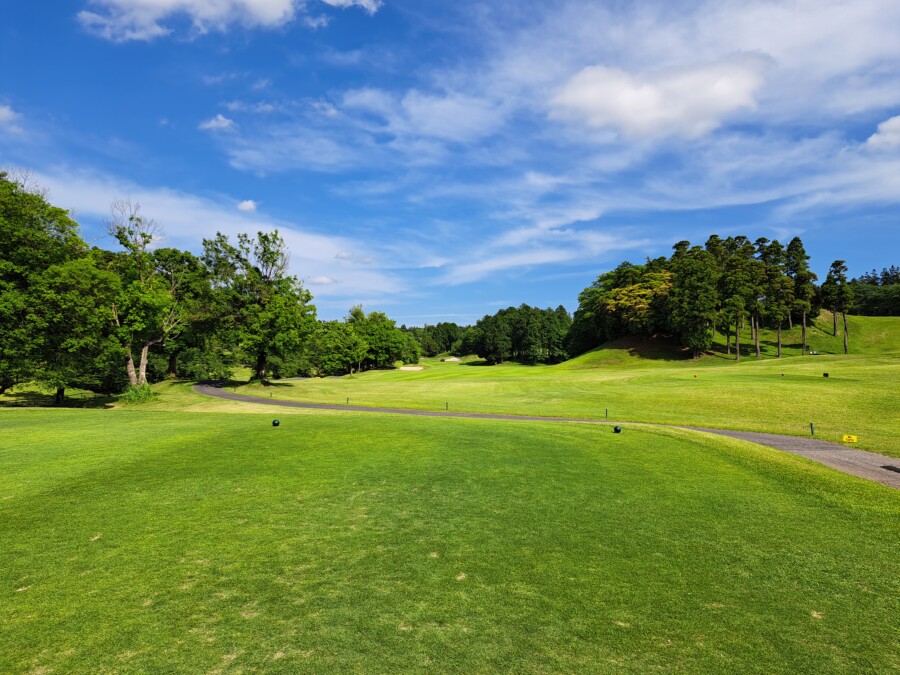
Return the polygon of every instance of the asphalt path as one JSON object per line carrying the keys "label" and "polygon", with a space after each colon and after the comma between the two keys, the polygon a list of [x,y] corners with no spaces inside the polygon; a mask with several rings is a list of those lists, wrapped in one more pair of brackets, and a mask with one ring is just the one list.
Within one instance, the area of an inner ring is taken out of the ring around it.
{"label": "asphalt path", "polygon": [[[817,439],[774,434],[695,427],[677,426],[679,428],[731,437],[774,448],[807,458],[848,474],[874,481],[900,490],[900,459],[876,453],[850,448],[834,443]],[[428,417],[442,417],[532,422],[548,422],[602,424],[613,424],[607,420],[545,416],[530,416],[443,411],[429,411],[383,407],[368,407],[334,404],[313,403],[264,398],[234,393],[217,386],[200,384],[193,387],[196,392],[208,396],[235,401],[277,406],[324,410],[347,411],[359,413],[394,414]]]}

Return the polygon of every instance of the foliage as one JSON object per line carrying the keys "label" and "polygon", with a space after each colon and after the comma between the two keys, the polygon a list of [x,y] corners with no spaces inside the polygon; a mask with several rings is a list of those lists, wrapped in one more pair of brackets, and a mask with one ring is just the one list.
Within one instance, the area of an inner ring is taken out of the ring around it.
{"label": "foliage", "polygon": [[462,339],[464,332],[464,328],[452,322],[440,322],[433,326],[427,325],[423,327],[411,327],[401,326],[401,330],[410,333],[420,345],[421,353],[425,356],[433,356],[451,351],[454,345]]}
{"label": "foliage", "polygon": [[848,313],[866,316],[900,316],[900,267],[893,265],[889,268],[883,268],[880,274],[874,269],[870,272],[850,281],[849,284],[852,290],[852,301]]}
{"label": "foliage", "polygon": [[218,296],[219,320],[229,335],[228,341],[236,346],[245,357],[253,361],[255,377],[263,382],[267,379],[269,358],[274,355],[283,358],[293,352],[298,351],[315,328],[315,308],[311,303],[312,297],[295,276],[287,275],[288,254],[283,240],[276,231],[270,233],[259,232],[255,239],[239,233],[236,247],[220,232],[213,240],[204,240],[204,253],[203,260],[213,279],[214,292]]}
{"label": "foliage", "polygon": [[511,307],[500,310],[495,315],[487,315],[477,322],[475,326],[464,334],[460,349],[466,353],[474,353],[492,363],[501,363],[509,359],[529,364],[544,363],[557,363],[566,359],[568,355],[565,347],[567,334],[571,325],[571,318],[565,308],[560,306],[555,309],[548,308],[543,310],[524,304],[517,308]]}
{"label": "foliage", "polygon": [[29,190],[0,171],[0,392],[19,382],[28,380],[34,372],[33,358],[42,358],[39,341],[42,337],[28,319],[39,304],[36,287],[41,279],[46,286],[48,269],[85,255],[88,247],[78,235],[78,227],[65,210],[53,206],[40,194]]}
{"label": "foliage", "polygon": [[344,375],[352,372],[367,356],[370,347],[363,337],[354,329],[354,325],[347,322],[330,321],[319,323],[306,348],[314,374],[322,376]]}
{"label": "foliage", "polygon": [[168,248],[152,250],[151,246],[161,234],[161,228],[155,221],[142,215],[140,204],[125,200],[112,203],[108,228],[125,252],[110,256],[110,267],[121,279],[121,290],[112,303],[112,321],[115,327],[114,333],[126,354],[125,367],[132,387],[148,383],[147,372],[150,348],[163,348],[167,341],[175,338],[188,326],[199,318],[199,294],[204,293],[203,282],[205,271],[198,260],[190,253]]}
{"label": "foliage", "polygon": [[96,390],[105,389],[103,371],[96,367],[96,361],[109,353],[108,330],[111,318],[110,306],[119,291],[119,280],[116,275],[98,266],[93,256],[84,256],[47,268],[36,281],[32,290],[35,303],[30,307],[27,319],[28,325],[34,332],[32,346],[33,379],[56,388],[61,399],[63,389],[74,384]]}
{"label": "foliage", "polygon": [[139,404],[146,403],[153,400],[155,396],[153,389],[149,384],[145,383],[141,385],[129,385],[127,389],[120,395],[118,400],[122,403],[129,404]]}
{"label": "foliage", "polygon": [[352,307],[345,321],[360,342],[354,348],[357,354],[364,354],[358,361],[357,370],[365,370],[375,368],[388,368],[398,361],[409,363],[417,363],[421,354],[421,348],[413,336],[396,327],[395,322],[382,312],[372,312],[367,315],[359,305]]}

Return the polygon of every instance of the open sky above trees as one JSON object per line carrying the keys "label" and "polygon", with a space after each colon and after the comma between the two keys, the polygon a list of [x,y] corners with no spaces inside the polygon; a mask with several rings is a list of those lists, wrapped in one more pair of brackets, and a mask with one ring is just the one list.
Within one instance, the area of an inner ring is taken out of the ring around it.
{"label": "open sky above trees", "polygon": [[102,222],[114,200],[130,197],[165,228],[165,245],[201,252],[203,238],[278,228],[291,252],[291,270],[315,296],[319,319],[340,318],[356,303],[410,325],[448,321],[464,324],[520,303],[574,310],[580,290],[621,261],[668,256],[674,241],[743,234],[787,241],[802,235],[820,281],[834,258],[846,259],[851,277],[892,264],[900,243],[900,5],[895,0],[653,3],[583,2],[440,2],[433,0],[129,0],[17,1],[6,3],[0,32],[0,117],[0,166],[30,169],[53,204],[73,210],[89,243],[113,248]]}

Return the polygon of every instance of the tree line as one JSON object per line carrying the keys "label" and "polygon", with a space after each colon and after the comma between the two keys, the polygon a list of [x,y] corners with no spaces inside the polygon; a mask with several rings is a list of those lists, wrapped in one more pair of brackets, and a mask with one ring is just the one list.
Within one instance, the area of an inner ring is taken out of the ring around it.
{"label": "tree line", "polygon": [[56,389],[57,400],[61,402],[66,388],[77,387],[112,394],[168,377],[224,379],[239,365],[251,366],[255,379],[297,375],[341,374],[389,365],[398,360],[417,362],[421,352],[418,343],[384,314],[353,307],[343,322],[318,322],[311,294],[295,276],[288,275],[288,251],[277,231],[238,235],[235,242],[221,233],[203,242],[203,255],[155,245],[163,232],[157,223],[142,213],[139,205],[126,200],[113,203],[106,227],[122,249],[114,252],[90,246],[80,237],[78,225],[66,211],[47,202],[46,195],[0,172],[0,393],[21,382],[38,381]]}
{"label": "tree line", "polygon": [[850,281],[853,296],[850,310],[851,314],[866,316],[900,316],[900,267],[893,266],[884,269],[879,273],[874,269]]}
{"label": "tree line", "polygon": [[740,342],[742,330],[749,327],[752,343],[747,351],[760,357],[759,330],[765,327],[777,331],[777,357],[782,356],[782,329],[801,325],[802,353],[807,354],[807,322],[824,307],[834,314],[833,332],[836,336],[838,315],[843,317],[844,352],[849,352],[849,335],[846,317],[853,307],[854,285],[848,281],[845,260],[834,260],[823,283],[817,287],[817,276],[809,267],[809,257],[800,238],[795,236],[785,247],[779,241],[760,238],[752,242],[744,236],[722,238],[712,234],[702,247],[686,241],[677,242],[669,258],[659,257],[639,266],[626,261],[602,275],[579,295],[579,306],[575,313],[569,339],[570,352],[579,353],[622,335],[671,335],[697,356],[711,347],[714,331],[718,330],[726,336],[726,351],[739,361],[745,349]]}

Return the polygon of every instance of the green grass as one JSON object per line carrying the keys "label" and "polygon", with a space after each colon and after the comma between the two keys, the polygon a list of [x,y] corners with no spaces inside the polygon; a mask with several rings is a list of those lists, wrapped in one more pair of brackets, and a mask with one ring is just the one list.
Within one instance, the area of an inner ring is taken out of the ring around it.
{"label": "green grass", "polygon": [[[443,363],[437,359],[423,360],[423,371],[372,371],[351,377],[279,382],[267,387],[256,384],[235,387],[240,393],[301,401],[424,409],[517,414],[604,418],[608,409],[610,420],[689,425],[809,436],[809,423],[814,423],[818,438],[839,442],[844,434],[857,435],[859,448],[900,457],[900,412],[896,384],[900,379],[900,319],[850,317],[853,354],[827,354],[828,349],[842,351],[840,334],[836,339],[818,328],[810,330],[810,341],[821,355],[803,357],[790,355],[801,350],[787,345],[784,359],[745,357],[739,364],[717,352],[696,361],[666,343],[621,340],[557,366],[479,365],[478,361]],[[800,330],[785,331],[784,344],[792,345]],[[772,334],[763,332],[763,342],[768,343]],[[831,322],[819,320],[820,327]]]}
{"label": "green grass", "polygon": [[[889,488],[838,473],[791,455],[733,440],[663,429],[627,427],[620,436],[603,427],[351,414],[291,414],[274,430],[271,414],[170,413],[154,405],[124,410],[0,410],[4,442],[0,451],[0,672],[317,672],[332,671],[549,672],[886,672],[898,669],[900,494]],[[174,405],[188,403],[191,393],[172,385]]]}

